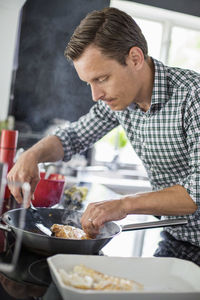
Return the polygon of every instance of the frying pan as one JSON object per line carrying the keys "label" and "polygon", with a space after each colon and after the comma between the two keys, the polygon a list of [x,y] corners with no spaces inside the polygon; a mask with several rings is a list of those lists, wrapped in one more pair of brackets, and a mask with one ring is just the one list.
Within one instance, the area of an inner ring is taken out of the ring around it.
{"label": "frying pan", "polygon": [[[0,229],[10,231],[15,235],[21,230],[23,231],[22,240],[22,244],[31,251],[47,256],[60,253],[73,254],[87,254],[94,255],[99,253],[99,252],[111,239],[122,231],[134,230],[177,225],[188,223],[186,219],[173,220],[139,223],[120,226],[113,222],[108,222],[102,227],[99,235],[95,239],[87,240],[76,240],[59,238],[46,235],[40,231],[36,225],[36,223],[40,222],[49,229],[54,223],[61,224],[70,225],[81,228],[80,219],[83,213],[76,211],[63,209],[41,208],[37,208],[37,215],[30,208],[26,209],[25,225],[23,230],[19,228],[19,219],[22,208],[17,209],[14,209],[7,212],[1,217],[1,223],[3,222],[7,225],[0,224]],[[40,219],[38,222],[38,213],[40,215]]]}

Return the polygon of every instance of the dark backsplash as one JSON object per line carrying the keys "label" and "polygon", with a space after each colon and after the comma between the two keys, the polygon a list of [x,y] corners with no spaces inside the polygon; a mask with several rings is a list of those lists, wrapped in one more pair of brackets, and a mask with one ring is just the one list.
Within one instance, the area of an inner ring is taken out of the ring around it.
{"label": "dark backsplash", "polygon": [[43,131],[51,124],[54,118],[63,119],[74,121],[87,112],[93,104],[89,87],[79,79],[73,66],[64,58],[64,50],[74,30],[82,18],[89,12],[96,9],[100,9],[109,5],[109,0],[27,0],[23,10],[21,32],[19,50],[19,65],[14,86],[14,99],[11,109],[11,113],[15,116],[16,121],[23,122],[29,126],[34,131]]}

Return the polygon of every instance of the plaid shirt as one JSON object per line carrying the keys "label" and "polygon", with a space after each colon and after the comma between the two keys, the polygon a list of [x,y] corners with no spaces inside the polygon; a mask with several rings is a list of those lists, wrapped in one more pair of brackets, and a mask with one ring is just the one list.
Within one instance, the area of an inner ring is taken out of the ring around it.
{"label": "plaid shirt", "polygon": [[[77,121],[56,130],[54,134],[59,137],[63,145],[65,155],[64,160],[70,160],[73,154],[78,153],[87,149],[117,125],[121,124],[124,129],[131,144],[145,166],[153,190],[157,190],[179,184],[183,186],[199,207],[195,213],[187,215],[188,224],[165,229],[177,239],[190,242],[200,247],[200,75],[192,71],[178,68],[167,67],[157,60],[153,59],[155,67],[155,77],[150,109],[146,112],[141,111],[137,104],[134,104],[122,111],[112,111],[103,101],[99,100],[91,109],[88,114],[82,117]],[[172,219],[177,218],[176,216],[167,216],[166,219]]]}

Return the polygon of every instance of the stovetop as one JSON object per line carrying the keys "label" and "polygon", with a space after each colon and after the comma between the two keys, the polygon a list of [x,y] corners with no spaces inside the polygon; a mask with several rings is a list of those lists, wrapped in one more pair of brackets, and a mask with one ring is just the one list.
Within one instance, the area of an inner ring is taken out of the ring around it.
{"label": "stovetop", "polygon": [[[12,279],[17,279],[17,281],[21,281],[33,283],[39,283],[39,280],[34,279],[36,277],[31,275],[32,265],[37,266],[36,262],[43,261],[43,266],[45,261],[46,263],[47,268],[48,266],[46,261],[46,257],[42,256],[42,255],[31,252],[22,246],[21,248],[17,264],[15,269],[11,274],[7,273],[8,276],[14,278]],[[0,260],[3,262],[7,262],[8,264],[11,260],[13,255],[15,243],[15,240],[12,234],[8,234],[7,236],[7,240],[6,249],[4,252],[0,253]],[[34,271],[36,271],[36,269],[34,266]],[[49,279],[48,283],[48,285],[50,281]]]}
{"label": "stovetop", "polygon": [[[26,299],[31,299],[32,296],[34,300],[44,295],[47,289],[51,282],[51,277],[48,266],[46,258],[38,254],[32,253],[26,249],[22,247],[20,253],[16,267],[12,272],[0,272],[0,282],[5,291],[11,296],[15,299]],[[13,255],[14,247],[15,242],[12,236],[7,236],[7,244],[6,251],[0,253],[0,261],[4,263],[10,263]],[[9,299],[8,297],[4,299]],[[1,300],[3,300],[1,296]]]}
{"label": "stovetop", "polygon": [[[0,272],[0,285],[8,295],[6,298],[2,298],[1,289],[0,290],[0,300],[15,299],[22,299],[26,300],[35,299],[47,299],[47,298],[43,297],[47,291],[48,292],[48,300],[50,300],[49,295],[52,295],[54,289],[54,296],[53,300],[58,293],[56,287],[52,288],[52,281],[47,261],[47,257],[37,253],[32,252],[22,246],[16,267],[13,272]],[[6,263],[10,263],[12,258],[15,244],[15,241],[12,234],[7,234],[7,242],[6,251],[0,253],[0,262]],[[97,255],[104,255],[101,250]],[[52,291],[48,291],[49,285],[51,290]],[[11,295],[11,298],[7,297]]]}

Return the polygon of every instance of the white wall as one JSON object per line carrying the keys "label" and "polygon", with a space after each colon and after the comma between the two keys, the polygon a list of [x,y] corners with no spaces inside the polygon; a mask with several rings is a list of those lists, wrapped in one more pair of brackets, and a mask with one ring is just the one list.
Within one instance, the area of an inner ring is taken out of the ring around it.
{"label": "white wall", "polygon": [[6,120],[8,113],[9,103],[10,89],[12,76],[13,64],[15,49],[16,41],[18,30],[20,11],[26,0],[0,0],[0,121]]}

